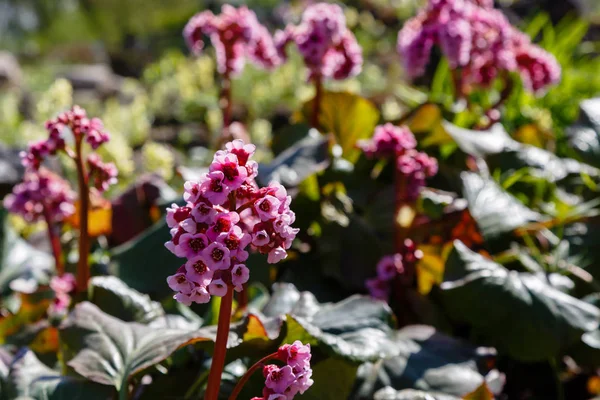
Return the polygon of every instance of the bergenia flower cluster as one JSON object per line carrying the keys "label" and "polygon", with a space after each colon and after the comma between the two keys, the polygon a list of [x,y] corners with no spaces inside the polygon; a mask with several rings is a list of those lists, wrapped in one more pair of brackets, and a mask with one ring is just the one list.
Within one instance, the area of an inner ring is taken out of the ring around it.
{"label": "bergenia flower cluster", "polygon": [[278,360],[287,364],[281,367],[273,364],[270,364],[263,367],[263,374],[266,379],[262,397],[255,397],[251,400],[292,400],[296,394],[303,394],[313,384],[312,375],[312,370],[310,365],[311,353],[310,344],[303,345],[300,341],[295,341],[292,345],[286,344],[278,348],[277,357]]}
{"label": "bergenia flower cluster", "polygon": [[[83,141],[87,142],[94,150],[110,140],[110,135],[104,128],[102,121],[97,118],[89,118],[84,109],[78,106],[74,106],[69,110],[61,113],[56,117],[46,122],[45,126],[49,134],[48,138],[29,145],[28,151],[21,153],[22,162],[25,167],[32,170],[38,170],[46,157],[65,151],[70,157],[75,157],[75,153],[66,144],[70,142],[65,135],[72,134],[75,142],[75,146]],[[91,153],[87,160],[89,165],[88,178],[94,181],[94,186],[104,191],[110,184],[116,183],[117,170],[113,163],[103,164],[97,154]]]}
{"label": "bergenia flower cluster", "polygon": [[235,76],[243,70],[247,58],[256,65],[262,68],[269,69],[275,67],[281,62],[274,44],[273,39],[268,31],[258,20],[255,13],[244,6],[237,8],[226,4],[222,6],[221,14],[215,15],[210,11],[204,11],[193,16],[184,28],[183,34],[189,48],[196,54],[200,53],[204,46],[203,36],[209,37],[215,49],[216,53],[218,72],[226,76]]}
{"label": "bergenia flower cluster", "polygon": [[412,201],[417,199],[422,188],[425,186],[426,178],[434,176],[437,172],[438,168],[437,160],[422,152],[415,150],[417,143],[415,138],[411,131],[405,126],[398,127],[390,123],[377,126],[371,140],[363,141],[359,142],[359,146],[369,158],[394,158],[396,162],[396,167],[403,177],[404,181],[403,197],[406,200]]}
{"label": "bergenia flower cluster", "polygon": [[368,279],[365,284],[371,296],[378,299],[387,300],[391,292],[391,285],[394,279],[403,273],[406,268],[412,267],[422,258],[423,254],[412,240],[406,238],[399,253],[383,256],[376,267],[377,275],[376,277]]}
{"label": "bergenia flower cluster", "polygon": [[299,25],[288,25],[285,30],[276,32],[275,37],[275,43],[281,58],[286,59],[285,48],[289,43],[294,42],[299,50],[310,73],[309,78],[322,77],[340,80],[357,75],[361,70],[363,62],[362,51],[353,34],[346,26],[346,20],[342,9],[338,4],[317,3],[308,6],[304,12]]}
{"label": "bergenia flower cluster", "polygon": [[167,209],[167,221],[173,239],[164,245],[174,254],[188,260],[167,281],[170,287],[177,292],[174,298],[185,304],[208,302],[212,296],[224,296],[231,285],[239,292],[249,278],[249,271],[244,263],[248,257],[248,246],[263,254],[268,254],[268,263],[276,263],[287,257],[287,251],[299,230],[291,227],[296,215],[290,209],[291,198],[281,184],[274,182],[263,188],[259,188],[255,181],[259,165],[250,159],[256,147],[237,139],[226,144],[226,150],[217,151],[208,172],[197,181],[185,182],[184,206],[173,205]]}
{"label": "bergenia flower cluster", "polygon": [[529,37],[516,29],[499,10],[493,9],[493,1],[469,0],[429,0],[429,4],[416,16],[408,21],[398,35],[398,51],[402,57],[407,73],[413,77],[422,75],[429,60],[433,46],[438,46],[448,61],[451,68],[460,72],[461,85],[473,85],[488,87],[501,72],[515,71],[520,73],[524,86],[529,90],[537,93],[560,80],[561,70],[554,56],[532,43]]}
{"label": "bergenia flower cluster", "polygon": [[76,197],[75,193],[71,188],[68,182],[52,172],[44,168],[40,168],[38,171],[32,170],[26,171],[22,182],[14,186],[11,194],[7,195],[3,202],[4,206],[9,212],[17,214],[24,218],[28,222],[34,222],[42,219],[46,219],[50,223],[60,222],[71,215],[75,212],[74,202]]}
{"label": "bergenia flower cluster", "polygon": [[70,294],[75,289],[76,283],[74,275],[70,273],[66,273],[61,276],[55,276],[51,279],[50,284],[51,289],[55,292],[55,297],[53,302],[50,307],[49,313],[61,313],[65,311],[71,303],[71,298]]}

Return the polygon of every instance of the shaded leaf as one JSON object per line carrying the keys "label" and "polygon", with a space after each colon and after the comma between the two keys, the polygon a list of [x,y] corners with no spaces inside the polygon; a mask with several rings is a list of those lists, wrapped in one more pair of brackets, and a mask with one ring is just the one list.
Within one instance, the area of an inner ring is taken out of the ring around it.
{"label": "shaded leaf", "polygon": [[305,179],[314,173],[322,171],[329,165],[328,146],[328,138],[322,136],[315,130],[310,130],[308,136],[300,140],[277,156],[269,165],[260,165],[257,179],[263,186],[268,184],[272,180],[278,181],[287,187],[294,187],[298,185]]}
{"label": "shaded leaf", "polygon": [[515,229],[532,222],[538,222],[544,219],[542,215],[528,208],[510,194],[502,189],[496,182],[489,178],[485,178],[478,174],[464,171],[461,175],[463,186],[463,195],[467,200],[470,213],[475,220],[483,236],[488,240],[497,238],[506,233],[512,232]]}
{"label": "shaded leaf", "polygon": [[67,399],[72,400],[106,400],[114,398],[114,389],[80,378],[62,376],[39,361],[32,351],[26,350],[17,356],[10,367],[9,374],[7,378],[10,398],[23,398],[57,400]]}
{"label": "shaded leaf", "polygon": [[92,278],[89,283],[89,300],[100,308],[100,309],[108,314],[127,322],[133,321],[143,323],[149,323],[158,319],[165,319],[165,313],[160,303],[151,300],[149,296],[141,293],[131,288],[118,278],[111,276],[98,276]]}
{"label": "shaded leaf", "polygon": [[[371,137],[378,122],[380,117],[379,112],[374,104],[364,98],[357,95],[345,92],[329,92],[325,91],[322,95],[320,112],[319,117],[319,125],[324,133],[334,133],[337,143],[341,146],[343,157],[351,161],[355,161],[358,157],[360,153],[355,147],[357,141],[361,139],[366,139]],[[302,111],[306,121],[310,121],[313,107],[313,100],[304,104]]]}
{"label": "shaded leaf", "polygon": [[385,357],[373,363],[363,364],[359,370],[357,383],[354,391],[356,399],[370,399],[373,393],[387,386],[397,389],[417,389],[434,392],[453,398],[463,396],[474,390],[483,383],[488,372],[486,365],[486,358],[495,356],[494,349],[478,348],[438,332],[433,327],[422,325],[415,325],[406,327],[395,333],[393,344],[399,350],[399,354],[392,357]]}
{"label": "shaded leaf", "polygon": [[580,112],[578,121],[566,130],[571,146],[577,151],[584,161],[596,167],[600,167],[600,97],[581,101],[580,108]]}
{"label": "shaded leaf", "polygon": [[441,295],[442,303],[451,319],[469,324],[500,349],[506,351],[515,359],[525,361],[539,361],[554,357],[575,343],[583,333],[597,329],[600,319],[600,309],[566,294],[555,288],[539,274],[523,273],[508,270],[502,266],[470,250],[460,241],[455,241],[453,250],[447,260]]}

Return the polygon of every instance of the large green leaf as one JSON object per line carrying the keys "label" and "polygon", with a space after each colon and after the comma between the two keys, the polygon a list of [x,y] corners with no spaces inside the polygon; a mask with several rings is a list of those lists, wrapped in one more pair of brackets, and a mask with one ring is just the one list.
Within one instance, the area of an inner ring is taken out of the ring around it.
{"label": "large green leaf", "polygon": [[115,317],[127,322],[132,322],[149,323],[156,320],[165,318],[165,313],[160,303],[151,300],[149,296],[141,293],[131,288],[118,278],[113,276],[99,276],[91,279],[89,283],[89,299],[103,311]]}
{"label": "large green leaf", "polygon": [[495,380],[496,389],[501,390],[502,377],[496,370],[488,371],[485,365],[486,358],[495,355],[493,349],[476,347],[437,332],[433,327],[422,325],[413,325],[396,332],[394,336],[393,345],[399,349],[399,354],[393,357],[384,358],[375,362],[363,364],[359,370],[359,377],[356,383],[353,398],[358,399],[371,399],[373,393],[387,386],[397,389],[417,389],[435,392],[441,394],[460,397],[478,388],[486,379]]}
{"label": "large green leaf", "polygon": [[445,130],[454,140],[461,150],[467,154],[482,158],[492,154],[496,154],[506,150],[508,148],[518,148],[518,143],[512,139],[500,124],[493,125],[491,129],[483,131],[477,131],[459,127],[447,121],[443,121],[442,125]]}
{"label": "large green leaf", "polygon": [[453,250],[446,261],[444,281],[441,285],[441,298],[444,307],[452,319],[469,324],[478,332],[484,335],[490,343],[507,352],[515,359],[526,361],[542,361],[556,356],[578,341],[582,334],[597,329],[600,322],[600,310],[596,307],[566,294],[555,288],[546,280],[538,274],[520,273],[508,269],[470,250],[461,241],[455,241]]}
{"label": "large green leaf", "polygon": [[320,304],[310,292],[298,292],[294,285],[284,284],[276,284],[274,288],[274,294],[264,310],[266,316],[273,317],[283,314],[287,314],[287,335],[285,342],[296,340],[308,341],[318,346],[331,356],[340,357],[353,362],[361,362],[378,359],[383,356],[397,354],[398,350],[393,347],[391,338],[393,319],[391,311],[385,303],[365,296],[354,295],[338,303],[330,303]]}
{"label": "large green leaf", "polygon": [[[341,146],[343,156],[351,161],[355,161],[358,157],[360,153],[355,147],[357,140],[370,138],[373,134],[375,127],[379,121],[380,115],[375,105],[366,99],[358,95],[345,92],[329,92],[325,91],[322,96],[321,101],[319,119],[319,125],[322,131],[326,133],[334,133],[337,143]],[[313,108],[313,99],[303,105],[303,114],[306,120],[310,121]]]}
{"label": "large green leaf", "polygon": [[483,177],[479,174],[468,172],[462,172],[461,177],[463,184],[463,196],[467,199],[469,211],[477,223],[481,232],[486,239],[491,240],[499,238],[502,235],[510,232],[529,223],[543,221],[543,216],[536,212],[528,208],[510,194],[502,189],[498,184],[491,179]]}
{"label": "large green leaf", "polygon": [[262,185],[266,185],[273,180],[277,181],[288,187],[295,187],[312,174],[322,171],[329,165],[328,146],[328,138],[322,136],[315,130],[311,130],[306,137],[295,143],[280,154],[269,164],[260,166],[257,179]]}
{"label": "large green leaf", "polygon": [[32,351],[26,350],[17,356],[11,365],[7,379],[7,398],[61,400],[108,400],[114,398],[114,389],[88,380],[61,375],[40,362]]}
{"label": "large green leaf", "polygon": [[459,397],[444,394],[435,392],[411,389],[396,390],[391,387],[385,387],[374,394],[373,399],[376,400],[460,400]]}
{"label": "large green leaf", "polygon": [[214,341],[214,330],[188,330],[163,328],[131,322],[124,322],[105,313],[92,303],[84,302],[77,305],[60,327],[60,335],[61,343],[65,350],[67,364],[81,375],[95,382],[114,386],[120,391],[127,390],[127,383],[132,376],[164,360],[182,345],[192,341]]}
{"label": "large green leaf", "polygon": [[48,283],[51,274],[54,268],[54,261],[52,256],[45,252],[35,248],[16,234],[11,228],[6,220],[7,213],[5,209],[0,209],[0,295],[6,295],[10,290],[9,285],[11,281],[18,278],[33,279],[41,283]]}
{"label": "large green leaf", "polygon": [[131,240],[111,250],[111,263],[110,267],[112,274],[118,277],[131,287],[143,293],[148,293],[160,296],[166,296],[171,291],[166,283],[166,277],[175,271],[185,261],[176,257],[164,247],[164,243],[171,239],[165,220],[161,220],[145,232]]}
{"label": "large green leaf", "polygon": [[580,107],[580,113],[578,121],[566,130],[571,145],[577,151],[584,161],[596,167],[600,167],[600,98],[595,98],[581,102]]}

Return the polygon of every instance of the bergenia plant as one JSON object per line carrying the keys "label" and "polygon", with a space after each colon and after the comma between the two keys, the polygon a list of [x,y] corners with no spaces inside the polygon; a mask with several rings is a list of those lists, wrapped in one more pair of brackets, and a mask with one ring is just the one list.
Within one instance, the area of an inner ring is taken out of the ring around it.
{"label": "bergenia plant", "polygon": [[220,15],[215,15],[209,11],[204,11],[193,16],[184,28],[183,35],[188,46],[193,53],[199,54],[204,47],[204,37],[209,37],[215,49],[218,70],[222,78],[222,86],[221,101],[224,129],[231,124],[232,101],[231,96],[231,79],[241,73],[247,60],[261,68],[272,69],[281,62],[274,45],[273,39],[268,31],[258,20],[255,13],[244,6],[237,8],[227,4],[223,4]]}
{"label": "bergenia plant", "polygon": [[[30,144],[28,150],[21,153],[22,162],[29,172],[26,177],[47,174],[41,166],[47,157],[63,153],[73,160],[77,171],[77,175],[79,195],[79,257],[76,278],[76,285],[77,291],[82,292],[86,290],[90,274],[88,263],[90,244],[88,232],[88,214],[90,203],[90,186],[95,190],[102,191],[107,190],[108,186],[116,182],[117,168],[111,163],[103,163],[98,155],[92,152],[110,140],[110,135],[104,128],[102,121],[97,118],[89,118],[85,110],[76,105],[71,109],[62,113],[45,123],[49,135],[47,139]],[[63,210],[73,213],[72,203],[70,206],[63,205]],[[57,269],[61,274],[62,268],[57,260]],[[84,143],[88,144],[91,151],[84,149]],[[66,199],[71,200],[72,196],[60,195]],[[51,183],[59,182],[56,178],[52,178]],[[64,183],[61,190],[65,192]]]}
{"label": "bergenia plant", "polygon": [[41,220],[46,221],[48,236],[55,262],[57,272],[59,276],[63,275],[64,269],[60,239],[60,223],[75,212],[74,204],[76,196],[69,183],[56,174],[42,167],[37,170],[26,171],[22,182],[16,185],[11,193],[4,200],[3,205],[9,212],[19,215],[29,223]]}
{"label": "bergenia plant", "polygon": [[516,29],[500,11],[493,8],[493,1],[461,0],[430,0],[427,6],[416,16],[408,21],[399,33],[397,48],[402,57],[407,74],[413,78],[423,75],[434,46],[438,46],[453,72],[456,93],[460,98],[464,97],[474,88],[489,88],[497,77],[503,79],[505,87],[499,99],[487,112],[490,118],[497,121],[498,108],[512,92],[512,83],[509,72],[518,72],[525,88],[537,94],[543,93],[549,86],[560,82],[561,68],[554,56],[532,43],[529,37]]}
{"label": "bergenia plant", "polygon": [[355,76],[360,73],[363,64],[362,49],[358,44],[354,35],[346,26],[346,20],[342,9],[338,4],[320,3],[308,5],[304,12],[300,24],[296,25],[288,25],[285,30],[276,32],[275,41],[281,59],[286,59],[285,47],[291,42],[295,43],[309,71],[308,79],[314,83],[315,89],[315,96],[311,118],[313,127],[317,127],[321,100],[323,79],[330,79],[341,80]]}
{"label": "bergenia plant", "polygon": [[226,150],[217,151],[207,173],[197,181],[187,181],[184,186],[184,206],[173,205],[167,210],[166,220],[173,238],[164,245],[175,255],[187,260],[166,282],[176,293],[174,298],[183,304],[206,303],[214,296],[221,297],[217,337],[206,395],[206,399],[216,399],[218,394],[226,347],[232,309],[233,291],[241,292],[251,273],[245,264],[249,248],[266,255],[268,263],[276,263],[286,258],[298,230],[290,225],[295,221],[295,214],[290,208],[291,198],[281,184],[274,182],[263,188],[259,188],[255,180],[258,172],[258,164],[250,159],[256,150],[254,145],[235,140],[226,144]]}
{"label": "bergenia plant", "polygon": [[422,253],[417,249],[415,243],[406,237],[397,220],[403,206],[414,203],[418,198],[427,178],[432,177],[437,173],[438,167],[437,160],[424,153],[416,150],[417,141],[408,127],[395,125],[389,123],[376,127],[372,139],[358,143],[368,158],[375,158],[394,161],[395,165],[395,207],[394,220],[396,253],[384,256],[377,265],[377,277],[366,281],[366,285],[372,296],[381,299],[388,299],[391,291],[391,284],[396,277],[404,274],[405,281],[409,282],[414,278],[416,262],[422,257]]}

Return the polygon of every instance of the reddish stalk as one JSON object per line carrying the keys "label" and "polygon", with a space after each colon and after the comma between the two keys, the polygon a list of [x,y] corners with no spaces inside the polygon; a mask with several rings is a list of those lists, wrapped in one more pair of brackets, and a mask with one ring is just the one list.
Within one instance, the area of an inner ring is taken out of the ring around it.
{"label": "reddish stalk", "polygon": [[242,310],[246,308],[249,302],[248,289],[246,284],[244,284],[241,292],[238,293],[238,303],[237,308],[238,310]]}
{"label": "reddish stalk", "polygon": [[313,79],[315,87],[315,96],[313,102],[313,106],[311,118],[311,126],[314,128],[318,128],[319,122],[319,116],[321,105],[323,88],[322,87],[322,79],[320,75],[316,75]]}
{"label": "reddish stalk", "polygon": [[271,354],[264,357],[258,361],[251,367],[247,371],[238,382],[233,390],[231,396],[230,394],[229,400],[236,400],[241,391],[249,379],[258,369],[263,367],[266,362],[277,357],[278,353],[277,352]]}
{"label": "reddish stalk", "polygon": [[82,154],[82,136],[77,136],[75,143],[75,156],[74,160],[77,168],[77,173],[80,205],[79,210],[79,227],[80,231],[79,242],[79,258],[76,273],[76,289],[78,293],[86,292],[90,274],[88,262],[89,251],[90,247],[88,231],[89,190],[88,184],[88,180]]}
{"label": "reddish stalk", "polygon": [[60,239],[55,230],[56,227],[46,207],[44,207],[43,214],[47,225],[48,239],[49,239],[56,265],[56,269],[58,276],[62,276],[64,273],[64,265],[62,261]]}
{"label": "reddish stalk", "polygon": [[232,103],[231,80],[228,73],[223,76],[222,83],[221,99],[220,99],[223,117],[223,128],[227,128],[231,124],[232,112]]}
{"label": "reddish stalk", "polygon": [[204,400],[218,400],[222,372],[224,368],[227,344],[230,325],[233,297],[233,288],[228,285],[226,296],[222,297],[220,306],[217,333],[212,361],[208,379],[207,388],[205,394]]}

